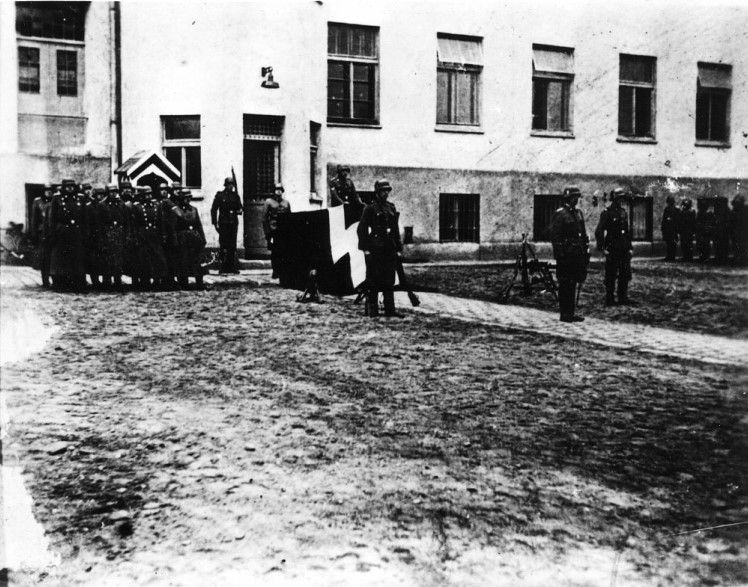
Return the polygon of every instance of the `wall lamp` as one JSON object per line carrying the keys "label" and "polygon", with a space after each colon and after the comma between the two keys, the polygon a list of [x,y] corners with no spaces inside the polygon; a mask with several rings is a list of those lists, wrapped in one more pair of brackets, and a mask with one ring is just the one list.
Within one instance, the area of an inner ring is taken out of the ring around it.
{"label": "wall lamp", "polygon": [[271,89],[279,89],[279,84],[274,81],[272,73],[273,69],[272,67],[261,67],[261,74],[264,78],[267,74],[267,79],[262,82],[261,87]]}

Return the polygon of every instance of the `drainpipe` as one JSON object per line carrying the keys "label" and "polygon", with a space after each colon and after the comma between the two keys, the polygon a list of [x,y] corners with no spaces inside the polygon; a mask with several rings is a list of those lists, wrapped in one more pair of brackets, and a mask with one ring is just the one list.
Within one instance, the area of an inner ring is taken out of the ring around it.
{"label": "drainpipe", "polygon": [[112,160],[114,168],[119,167],[122,163],[122,86],[121,63],[121,20],[120,5],[119,1],[113,1],[111,8],[112,36],[112,53],[111,58],[112,70],[112,82],[110,88],[112,115],[111,126],[113,137],[113,144],[114,152],[112,155]]}

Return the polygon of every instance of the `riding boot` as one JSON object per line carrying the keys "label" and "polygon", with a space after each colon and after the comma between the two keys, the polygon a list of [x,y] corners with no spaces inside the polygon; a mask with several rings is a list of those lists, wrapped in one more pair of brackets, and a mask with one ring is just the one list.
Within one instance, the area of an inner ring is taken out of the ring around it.
{"label": "riding boot", "polygon": [[405,316],[395,311],[395,305],[394,296],[394,292],[392,289],[383,291],[383,295],[384,311],[386,317],[391,317],[402,318]]}
{"label": "riding boot", "polygon": [[631,304],[631,300],[629,299],[627,294],[628,286],[628,282],[621,279],[618,284],[618,301],[619,305],[627,305]]}
{"label": "riding boot", "polygon": [[614,295],[615,287],[615,282],[606,282],[606,299],[605,306],[611,306],[615,305],[615,299]]}
{"label": "riding boot", "polygon": [[366,300],[368,315],[371,318],[378,317],[379,315],[378,290],[369,290]]}

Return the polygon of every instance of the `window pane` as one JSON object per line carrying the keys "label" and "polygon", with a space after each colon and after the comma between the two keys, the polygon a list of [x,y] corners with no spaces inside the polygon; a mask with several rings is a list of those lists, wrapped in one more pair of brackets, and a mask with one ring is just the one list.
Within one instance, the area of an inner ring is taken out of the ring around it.
{"label": "window pane", "polygon": [[375,38],[373,30],[369,29],[352,27],[351,32],[351,47],[350,54],[354,56],[371,57],[376,57]]}
{"label": "window pane", "polygon": [[348,40],[347,29],[342,25],[330,24],[328,27],[328,53],[333,54],[348,54],[348,47],[347,38]]}
{"label": "window pane", "polygon": [[200,116],[187,116],[171,117],[164,117],[164,132],[166,140],[177,140],[200,139]]}
{"label": "window pane", "polygon": [[620,55],[620,80],[631,81],[643,83],[653,83],[654,78],[653,76],[654,62],[652,58]]}
{"label": "window pane", "polygon": [[164,150],[164,154],[169,161],[181,174],[182,172],[182,147],[165,147]]}
{"label": "window pane", "polygon": [[185,147],[186,164],[185,175],[185,185],[191,187],[199,187],[202,185],[201,176],[201,151],[200,147]]}
{"label": "window pane", "polygon": [[40,89],[40,80],[39,49],[30,47],[18,47],[19,67],[19,91],[31,93],[39,93]]}
{"label": "window pane", "polygon": [[548,83],[547,112],[547,126],[548,130],[566,130],[565,101],[565,96],[564,83],[553,81]]}
{"label": "window pane", "polygon": [[705,90],[697,92],[696,109],[696,140],[709,140],[709,127],[710,105],[710,92]]}
{"label": "window pane", "polygon": [[346,64],[342,62],[328,61],[328,79],[344,80],[348,80],[347,69]]}
{"label": "window pane", "polygon": [[16,2],[16,30],[19,35],[85,41],[85,17],[89,2]]}
{"label": "window pane", "polygon": [[618,128],[618,134],[624,136],[633,135],[633,105],[634,95],[633,88],[629,86],[619,86],[619,105]]}
{"label": "window pane", "polygon": [[450,78],[453,73],[441,70],[440,70],[437,73],[437,123],[442,123],[447,124],[451,122],[450,113]]}
{"label": "window pane", "polygon": [[648,88],[635,88],[635,109],[636,109],[634,134],[639,137],[652,136],[651,121],[651,98],[652,90]]}
{"label": "window pane", "polygon": [[354,101],[353,106],[353,118],[357,119],[361,119],[370,120],[374,118],[373,114],[373,110],[371,102],[358,102]]}
{"label": "window pane", "polygon": [[459,124],[473,124],[477,123],[477,105],[476,78],[475,74],[468,72],[457,72],[456,77],[456,122]]}
{"label": "window pane", "polygon": [[73,51],[67,51],[57,50],[57,94],[63,96],[77,96],[77,53]]}
{"label": "window pane", "polygon": [[544,80],[533,80],[533,97],[532,128],[539,130],[546,130],[548,127],[547,99],[548,101],[548,82]]}
{"label": "window pane", "polygon": [[711,135],[710,140],[728,142],[727,112],[728,94],[716,92],[712,94],[711,123]]}

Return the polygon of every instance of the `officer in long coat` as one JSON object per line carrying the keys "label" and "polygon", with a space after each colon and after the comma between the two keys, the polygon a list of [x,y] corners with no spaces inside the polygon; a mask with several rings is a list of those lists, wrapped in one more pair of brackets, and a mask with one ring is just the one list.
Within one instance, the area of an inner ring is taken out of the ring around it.
{"label": "officer in long coat", "polygon": [[666,245],[666,254],[665,261],[675,261],[678,238],[678,218],[679,212],[675,205],[675,199],[672,195],[666,197],[666,206],[663,211],[661,226],[662,235]]}
{"label": "officer in long coat", "polygon": [[216,193],[211,209],[211,221],[219,235],[219,255],[221,263],[220,273],[238,273],[238,263],[236,258],[238,226],[239,222],[238,218],[243,212],[243,206],[232,178],[227,177],[224,182],[224,189]]}
{"label": "officer in long coat", "polygon": [[399,227],[399,214],[394,205],[387,200],[392,190],[389,180],[383,179],[376,182],[374,201],[364,208],[358,228],[359,249],[364,250],[366,266],[367,308],[369,317],[378,317],[378,291],[383,293],[385,316],[402,318],[402,315],[396,312],[394,297],[394,286],[398,260],[398,256],[403,250]]}
{"label": "officer in long coat", "polygon": [[71,289],[77,291],[85,291],[86,285],[86,256],[85,243],[87,236],[87,219],[83,199],[77,195],[76,184],[72,179],[63,179],[61,195],[53,197],[49,212],[49,229],[48,233],[51,247],[50,256],[50,274],[53,285],[56,289]]}
{"label": "officer in long coat", "polygon": [[201,265],[202,255],[206,242],[204,231],[198,211],[190,202],[192,196],[190,190],[186,189],[180,191],[179,204],[172,209],[173,221],[173,244],[176,251],[176,268],[178,283],[182,289],[188,289],[188,277],[194,277],[196,289],[204,289],[203,278],[203,270]]}
{"label": "officer in long coat", "polygon": [[50,287],[50,272],[51,250],[48,234],[48,223],[49,213],[53,197],[53,186],[47,183],[44,187],[42,196],[35,198],[32,204],[30,230],[30,236],[33,244],[36,248],[36,252],[34,260],[34,268],[40,270],[42,279],[42,287],[46,288]]}
{"label": "officer in long coat", "polygon": [[99,270],[102,276],[102,283],[104,287],[112,286],[119,291],[123,291],[122,277],[125,270],[126,256],[128,252],[126,247],[131,243],[130,210],[122,200],[117,185],[113,183],[108,185],[105,196],[96,204],[96,211],[97,221],[95,229],[98,234],[98,241],[100,252],[100,265]]}
{"label": "officer in long coat", "polygon": [[155,286],[162,282],[167,273],[167,267],[164,249],[164,243],[166,239],[166,230],[162,210],[158,203],[153,200],[152,188],[146,186],[140,194],[139,201],[134,204],[132,210],[132,229],[136,251],[136,260],[133,277],[135,285],[145,289]]}
{"label": "officer in long coat", "polygon": [[271,253],[272,278],[277,278],[281,260],[279,256],[279,248],[276,244],[276,240],[279,224],[284,216],[291,212],[290,203],[283,197],[284,191],[282,184],[277,183],[272,197],[266,199],[264,204],[263,219],[263,229],[266,240],[267,246]]}
{"label": "officer in long coat", "polygon": [[349,176],[350,172],[350,168],[346,166],[337,165],[337,176],[330,181],[330,196],[331,206],[354,203],[363,205],[355,187],[354,183]]}
{"label": "officer in long coat", "polygon": [[692,207],[692,201],[687,198],[682,201],[678,219],[678,228],[681,250],[681,261],[693,261],[693,255],[694,237],[696,229],[696,214]]}
{"label": "officer in long coat", "polygon": [[556,261],[556,273],[559,286],[558,292],[560,313],[560,320],[564,322],[575,322],[584,321],[583,317],[575,315],[576,288],[586,279],[589,260],[589,238],[587,234],[583,212],[576,207],[582,194],[578,187],[569,186],[564,189],[563,194],[564,205],[554,212],[551,220],[550,231],[554,257]]}
{"label": "officer in long coat", "polygon": [[602,212],[595,233],[598,250],[603,251],[605,255],[605,271],[606,305],[611,306],[615,304],[616,283],[617,284],[618,305],[628,305],[633,304],[628,296],[628,285],[632,277],[631,266],[631,261],[633,250],[628,214],[622,204],[626,198],[626,193],[620,188],[616,188],[611,195],[612,202],[609,207]]}

